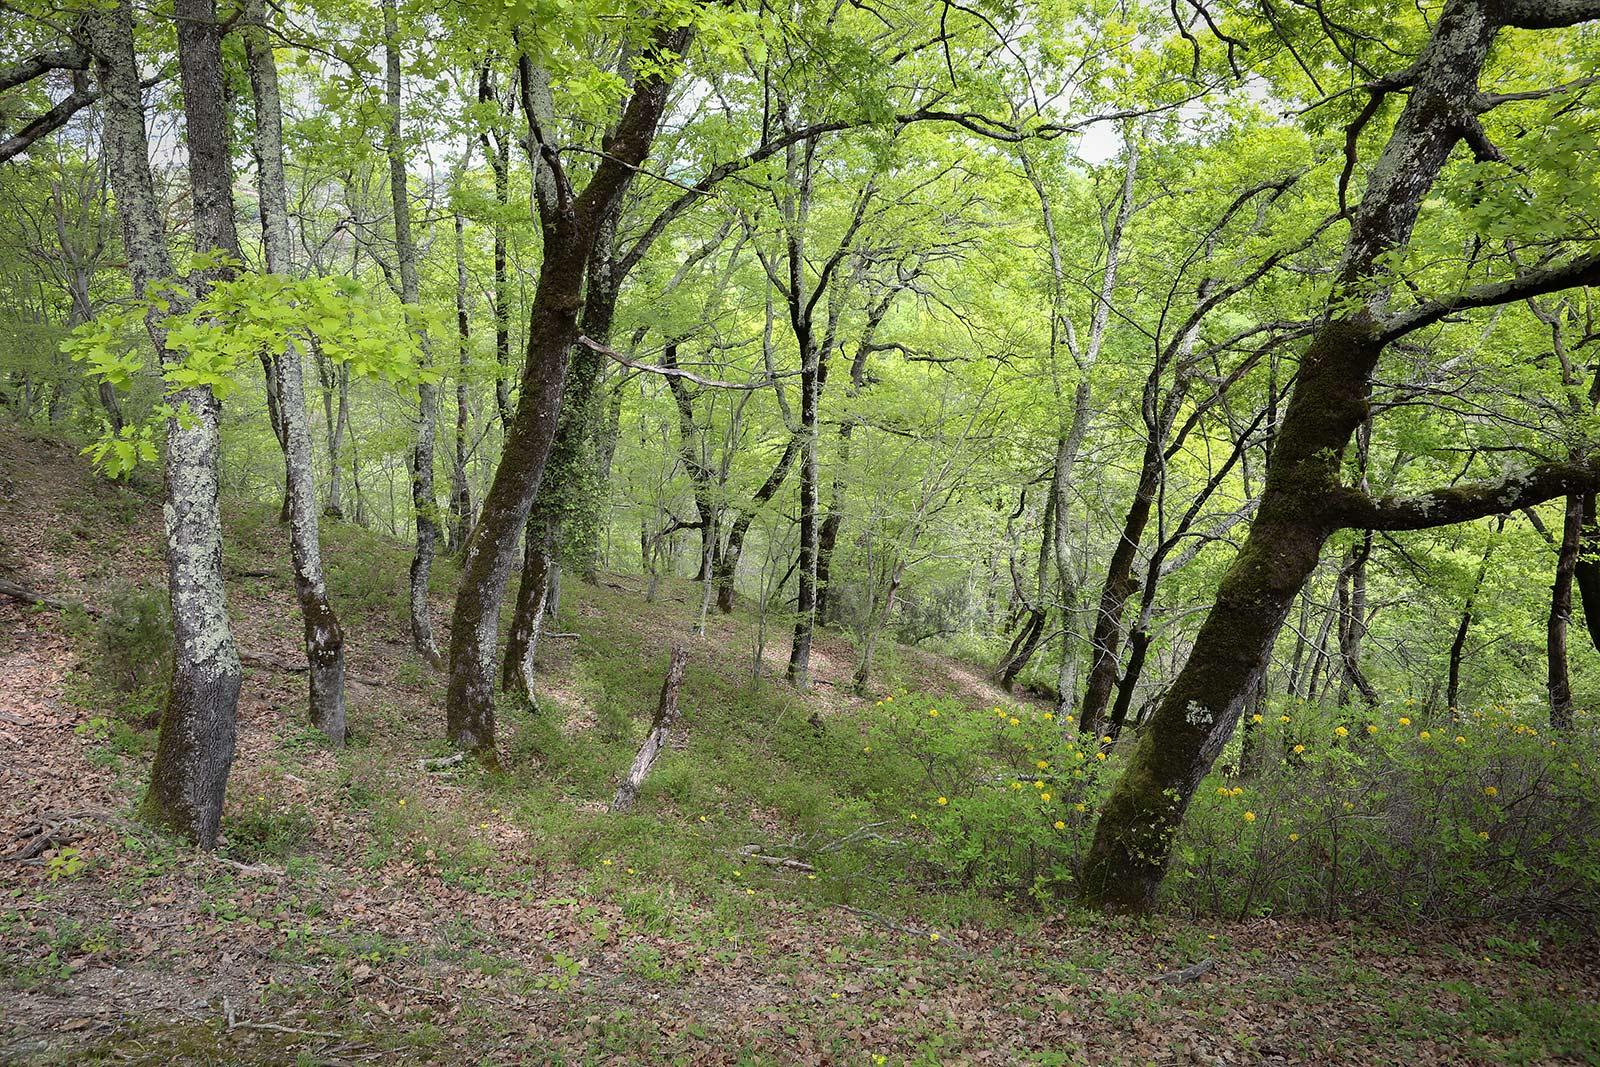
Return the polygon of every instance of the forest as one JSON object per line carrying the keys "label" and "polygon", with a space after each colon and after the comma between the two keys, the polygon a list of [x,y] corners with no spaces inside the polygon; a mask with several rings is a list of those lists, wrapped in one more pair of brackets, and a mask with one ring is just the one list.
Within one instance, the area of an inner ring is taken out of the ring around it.
{"label": "forest", "polygon": [[0,1063],[1600,1064],[1600,436],[1600,0],[938,0],[651,0],[4,0],[0,42]]}

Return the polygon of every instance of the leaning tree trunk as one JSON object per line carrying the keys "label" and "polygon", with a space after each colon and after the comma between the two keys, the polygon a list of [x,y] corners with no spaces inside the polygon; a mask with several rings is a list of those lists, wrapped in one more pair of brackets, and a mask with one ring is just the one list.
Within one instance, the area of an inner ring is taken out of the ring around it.
{"label": "leaning tree trunk", "polygon": [[[173,407],[187,410],[188,418],[169,417],[166,430],[166,557],[174,634],[173,676],[162,714],[150,786],[141,808],[147,818],[185,834],[207,849],[215,846],[233,753],[240,666],[228,619],[222,577],[221,519],[218,500],[219,406],[209,388],[194,385],[169,395]],[[124,4],[89,15],[104,109],[104,150],[119,210],[132,290],[142,298],[174,276],[151,176],[131,6]],[[205,190],[194,202],[214,208],[218,165],[226,188],[226,126],[220,113],[221,66],[214,13],[205,4],[197,13],[181,2],[178,13],[201,16],[180,31],[186,104],[193,97],[197,110],[189,115],[188,138],[194,162],[190,179]],[[164,369],[177,365],[181,358],[167,347],[161,316],[153,308],[146,318],[149,332]],[[219,220],[197,215],[196,238],[215,238]],[[215,93],[215,113],[205,114],[206,94]]]}
{"label": "leaning tree trunk", "polygon": [[[520,60],[523,94],[544,246],[540,272],[530,312],[527,352],[516,410],[507,429],[502,455],[481,507],[476,532],[467,549],[452,621],[446,734],[455,746],[471,750],[484,764],[496,764],[494,667],[501,603],[514,561],[518,539],[538,490],[555,434],[569,355],[579,336],[578,315],[583,302],[582,283],[604,219],[614,212],[634,172],[647,155],[666,104],[669,83],[657,72],[638,79],[589,181],[580,194],[568,184],[566,174],[551,167],[557,149],[543,140],[549,114],[549,78],[526,54]],[[664,53],[683,53],[692,34],[691,28],[663,29],[654,44]]]}
{"label": "leaning tree trunk", "polygon": [[[409,599],[411,632],[415,650],[432,666],[443,667],[443,660],[435,640],[428,604],[428,587],[439,534],[438,509],[434,491],[434,474],[438,392],[435,385],[424,381],[418,385],[419,412],[413,453],[411,486],[416,532],[416,546],[410,570]],[[396,10],[397,0],[383,0],[388,121],[386,150],[393,208],[396,257],[401,283],[401,299],[410,310],[419,303],[419,287],[402,128],[402,79],[399,35]],[[426,359],[429,341],[420,321],[416,326]]]}
{"label": "leaning tree trunk", "polygon": [[[561,546],[575,541],[585,544],[577,562],[587,577],[593,577],[595,532],[598,527],[603,482],[598,477],[590,444],[598,407],[598,385],[605,360],[589,346],[577,345],[571,353],[555,431],[547,462],[551,477],[541,481],[526,522],[521,580],[502,665],[502,689],[519,694],[531,707],[538,707],[534,691],[535,659],[542,624],[551,607],[551,589],[559,579]],[[587,275],[579,329],[585,337],[603,344],[608,342],[618,296],[618,281],[610,249],[615,213],[602,219]]]}
{"label": "leaning tree trunk", "polygon": [[1151,908],[1188,802],[1234,730],[1243,701],[1258,679],[1288,608],[1313,570],[1332,527],[1326,501],[1341,489],[1340,470],[1352,435],[1369,414],[1369,381],[1386,341],[1379,327],[1389,280],[1381,263],[1407,244],[1424,198],[1463,132],[1456,117],[1477,92],[1477,77],[1502,18],[1499,7],[1474,0],[1449,0],[1416,65],[1412,91],[1393,133],[1370,175],[1365,197],[1352,214],[1350,236],[1331,294],[1327,319],[1307,348],[1276,442],[1258,514],[1221,586],[1184,667],[1158,706],[1104,808],[1082,874],[1082,890],[1091,904],[1141,912]]}
{"label": "leaning tree trunk", "polygon": [[[302,616],[309,677],[309,719],[337,747],[346,740],[343,631],[328,598],[321,558],[319,518],[311,440],[307,423],[302,354],[292,341],[273,360],[286,462],[294,584]],[[268,271],[282,275],[290,271],[291,242],[283,158],[280,97],[275,62],[266,24],[264,0],[245,0],[246,54],[255,105],[255,143],[265,258]]]}

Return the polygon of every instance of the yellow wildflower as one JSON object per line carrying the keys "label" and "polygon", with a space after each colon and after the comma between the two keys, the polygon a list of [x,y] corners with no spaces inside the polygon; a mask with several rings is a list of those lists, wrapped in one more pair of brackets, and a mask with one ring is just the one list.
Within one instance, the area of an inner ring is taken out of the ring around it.
{"label": "yellow wildflower", "polygon": [[1348,730],[1343,725],[1337,727],[1334,732],[1337,736],[1342,738],[1348,736]]}
{"label": "yellow wildflower", "polygon": [[1256,819],[1255,812],[1247,810],[1243,816],[1244,820],[1248,822],[1254,822]]}
{"label": "yellow wildflower", "polygon": [[948,800],[945,796],[941,796],[937,798],[937,802],[940,806],[944,806],[948,804]]}
{"label": "yellow wildflower", "polygon": [[1294,754],[1303,754],[1305,751],[1305,746],[1302,744],[1296,744],[1293,749]]}
{"label": "yellow wildflower", "polygon": [[1062,820],[1057,820],[1053,825],[1056,830],[1064,830],[1066,825]]}

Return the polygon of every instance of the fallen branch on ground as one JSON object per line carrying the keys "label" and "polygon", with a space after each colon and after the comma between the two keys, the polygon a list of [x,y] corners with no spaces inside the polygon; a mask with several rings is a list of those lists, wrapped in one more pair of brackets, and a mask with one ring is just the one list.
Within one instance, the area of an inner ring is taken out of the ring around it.
{"label": "fallen branch on ground", "polygon": [[1159,975],[1154,980],[1159,984],[1178,984],[1194,980],[1213,970],[1215,966],[1215,962],[1213,958],[1208,957],[1190,966],[1177,971],[1170,972]]}
{"label": "fallen branch on ground", "polygon": [[242,874],[275,877],[283,877],[286,872],[281,869],[263,865],[249,865],[239,861],[220,856],[213,856],[212,859],[217,863],[231,868]]}
{"label": "fallen branch on ground", "polygon": [[835,905],[848,912],[871,920],[896,931],[919,937],[944,946],[958,956],[968,959],[974,958],[974,954],[954,940],[935,931],[903,925],[886,916],[879,913],[845,904]]}
{"label": "fallen branch on ground", "polygon": [[31,605],[53,608],[59,610],[80,609],[92,616],[98,616],[103,613],[98,609],[84,602],[45,595],[20,584],[0,578],[0,595]]}
{"label": "fallen branch on ground", "polygon": [[675,646],[671,650],[668,669],[650,731],[641,747],[629,772],[620,785],[610,808],[611,813],[622,813],[632,807],[644,779],[665,744],[678,717],[678,692],[684,677],[688,655],[685,647]]}
{"label": "fallen branch on ground", "polygon": [[448,756],[428,758],[424,758],[417,761],[417,767],[424,771],[435,771],[458,765],[465,761],[466,756],[464,752],[459,752]]}
{"label": "fallen branch on ground", "polygon": [[727,850],[727,854],[733,856],[775,866],[806,872],[815,872],[816,868],[812,864],[793,858],[768,855],[760,853],[758,845],[748,845],[735,850]]}

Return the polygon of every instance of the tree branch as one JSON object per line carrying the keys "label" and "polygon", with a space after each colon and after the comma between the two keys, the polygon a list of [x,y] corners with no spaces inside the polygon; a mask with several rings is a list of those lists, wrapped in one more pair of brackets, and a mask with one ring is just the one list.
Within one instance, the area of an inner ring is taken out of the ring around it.
{"label": "tree branch", "polygon": [[1600,19],[1600,0],[1506,0],[1501,9],[1507,25],[1524,29],[1550,29],[1568,27],[1584,21]]}
{"label": "tree branch", "polygon": [[1374,497],[1351,487],[1330,494],[1323,508],[1327,516],[1337,527],[1379,530],[1417,530],[1455,524],[1482,517],[1505,514],[1575,492],[1593,491],[1600,483],[1600,459],[1595,460],[1541,464],[1521,471],[1507,473],[1495,481],[1464,484],[1409,496]]}
{"label": "tree branch", "polygon": [[1512,278],[1471,288],[1449,297],[1427,302],[1411,310],[1394,314],[1383,321],[1378,332],[1379,343],[1389,344],[1411,332],[1433,324],[1456,312],[1483,307],[1501,305],[1578,286],[1600,283],[1600,252],[1551,267],[1535,269]]}
{"label": "tree branch", "polygon": [[705,387],[741,391],[752,391],[762,389],[773,384],[773,379],[765,378],[746,383],[734,382],[707,378],[690,371],[675,367],[666,367],[644,363],[631,359],[612,348],[581,334],[577,339],[578,343],[625,366],[638,371],[655,374],[670,378],[680,378]]}

